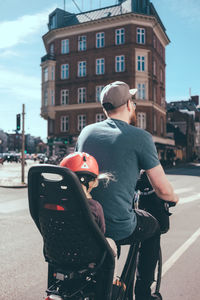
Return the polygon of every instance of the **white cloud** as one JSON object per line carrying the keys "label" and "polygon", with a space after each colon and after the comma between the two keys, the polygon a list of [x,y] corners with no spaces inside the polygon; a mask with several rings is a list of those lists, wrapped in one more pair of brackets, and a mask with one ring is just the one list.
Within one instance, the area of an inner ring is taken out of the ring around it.
{"label": "white cloud", "polygon": [[8,58],[13,57],[19,57],[20,56],[19,53],[18,53],[15,51],[10,50],[6,50],[1,52],[0,50],[0,56],[1,58],[5,58],[10,57]]}
{"label": "white cloud", "polygon": [[53,11],[51,10],[53,9],[49,9],[45,11],[34,15],[25,15],[17,19],[18,20],[0,22],[0,34],[1,38],[0,49],[4,49],[12,47],[20,43],[25,43],[28,37],[33,34],[38,33],[45,25],[45,30],[48,22],[48,14]]}

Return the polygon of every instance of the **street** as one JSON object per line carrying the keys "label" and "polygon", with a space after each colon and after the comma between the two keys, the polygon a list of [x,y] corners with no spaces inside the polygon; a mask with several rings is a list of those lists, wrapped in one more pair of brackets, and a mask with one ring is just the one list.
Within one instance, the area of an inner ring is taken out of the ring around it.
{"label": "street", "polygon": [[[184,166],[183,167],[170,169],[166,171],[168,177],[180,199],[178,206],[171,209],[171,230],[162,236],[163,268],[163,275],[161,287],[161,293],[164,300],[196,300],[200,299],[200,291],[199,287],[200,275],[200,256],[199,252],[200,246],[200,190],[199,186],[200,170],[200,164]],[[20,299],[34,300],[44,299],[45,295],[47,272],[47,264],[44,262],[42,250],[42,239],[29,214],[28,207],[27,188],[18,189],[6,188],[0,188],[0,234],[1,238],[0,249],[1,264],[0,283],[0,299],[7,299],[11,300]]]}

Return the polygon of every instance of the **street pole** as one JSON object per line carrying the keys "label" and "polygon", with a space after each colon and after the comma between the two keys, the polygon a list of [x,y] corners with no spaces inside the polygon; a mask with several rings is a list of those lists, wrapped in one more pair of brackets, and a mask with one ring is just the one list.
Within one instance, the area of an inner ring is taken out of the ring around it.
{"label": "street pole", "polygon": [[25,125],[24,127],[25,119],[25,106],[23,103],[22,108],[22,154],[21,169],[21,181],[24,185],[24,174],[25,158],[24,154],[25,148],[25,134],[24,129]]}

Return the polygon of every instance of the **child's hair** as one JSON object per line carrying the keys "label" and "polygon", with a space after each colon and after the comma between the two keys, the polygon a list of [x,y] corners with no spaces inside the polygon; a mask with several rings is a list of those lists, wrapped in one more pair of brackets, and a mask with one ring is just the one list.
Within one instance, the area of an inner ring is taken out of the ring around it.
{"label": "child's hair", "polygon": [[90,181],[94,181],[97,177],[98,180],[104,180],[104,183],[106,187],[110,181],[110,180],[115,181],[114,176],[110,173],[99,173],[99,169],[98,164],[95,158],[89,154],[84,152],[74,152],[65,157],[60,163],[60,166],[69,168],[71,170],[76,173],[81,183],[86,186],[87,190],[88,189]]}

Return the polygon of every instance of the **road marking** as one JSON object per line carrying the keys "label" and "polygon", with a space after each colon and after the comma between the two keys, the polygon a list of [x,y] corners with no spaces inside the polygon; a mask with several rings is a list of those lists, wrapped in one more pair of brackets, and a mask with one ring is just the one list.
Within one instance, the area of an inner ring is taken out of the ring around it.
{"label": "road marking", "polygon": [[176,189],[175,192],[176,194],[180,194],[186,192],[194,190],[193,189],[193,187],[188,187],[190,188],[184,188]]}
{"label": "road marking", "polygon": [[[170,258],[163,264],[162,269],[162,278],[168,270],[172,267],[185,251],[195,242],[200,235],[200,228],[182,245],[182,246],[178,248]],[[155,281],[151,286],[152,290],[155,289],[156,283]]]}
{"label": "road marking", "polygon": [[162,276],[164,276],[166,272],[170,269],[181,256],[197,239],[200,235],[200,228],[182,245],[182,246],[177,249],[174,253],[164,264],[162,270]]}
{"label": "road marking", "polygon": [[196,194],[188,197],[180,197],[180,204],[182,204],[198,200],[200,200],[200,194]]}

